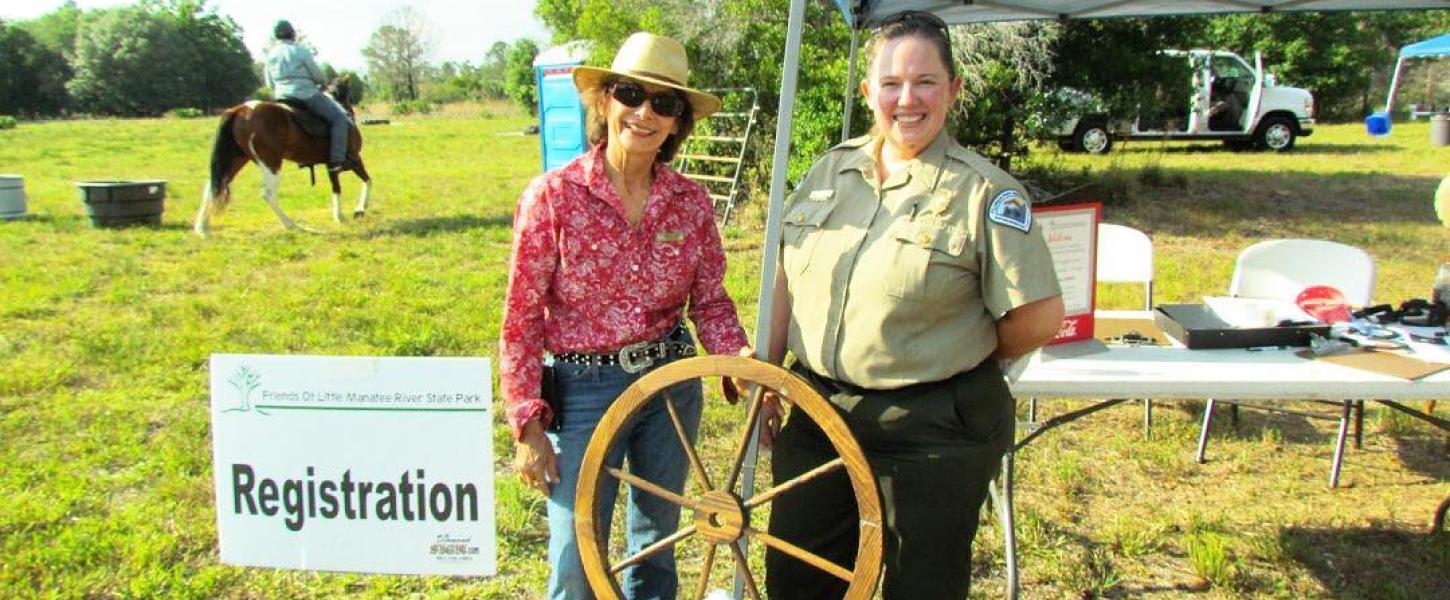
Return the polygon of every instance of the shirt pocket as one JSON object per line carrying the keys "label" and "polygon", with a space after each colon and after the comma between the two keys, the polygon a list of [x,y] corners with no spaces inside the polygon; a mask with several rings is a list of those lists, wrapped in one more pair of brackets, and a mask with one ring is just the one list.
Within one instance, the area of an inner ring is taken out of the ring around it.
{"label": "shirt pocket", "polygon": [[788,275],[797,275],[803,272],[810,263],[812,254],[821,236],[824,224],[836,206],[836,202],[826,202],[810,200],[798,200],[790,206],[782,220],[782,261]]}
{"label": "shirt pocket", "polygon": [[960,260],[966,245],[966,231],[958,224],[906,221],[893,226],[886,236],[894,245],[895,259],[891,268],[883,279],[888,294],[893,297],[916,300],[947,299],[952,272],[961,270]]}

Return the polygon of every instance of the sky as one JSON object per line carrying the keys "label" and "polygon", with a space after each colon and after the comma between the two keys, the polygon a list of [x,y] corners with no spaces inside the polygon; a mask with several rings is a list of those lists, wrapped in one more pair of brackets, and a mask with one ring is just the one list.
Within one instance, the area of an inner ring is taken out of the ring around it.
{"label": "sky", "polygon": [[[394,8],[410,6],[422,14],[434,29],[436,44],[432,59],[434,63],[450,60],[480,63],[489,47],[496,41],[510,42],[521,37],[530,37],[545,48],[549,37],[543,25],[532,16],[534,0],[210,0],[208,5],[218,13],[232,17],[243,30],[244,40],[255,59],[259,61],[276,19],[285,18],[318,49],[317,59],[340,69],[363,70],[366,65],[360,51],[387,13]],[[53,11],[64,0],[0,0],[0,19],[31,19]],[[135,0],[76,0],[82,10],[133,4]]]}

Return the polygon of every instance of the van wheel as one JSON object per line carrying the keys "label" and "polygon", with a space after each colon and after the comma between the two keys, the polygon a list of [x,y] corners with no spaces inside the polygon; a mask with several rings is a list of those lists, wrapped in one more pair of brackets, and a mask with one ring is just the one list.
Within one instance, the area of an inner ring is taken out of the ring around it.
{"label": "van wheel", "polygon": [[1080,150],[1092,154],[1104,154],[1112,148],[1112,137],[1103,124],[1095,122],[1090,122],[1079,126],[1073,135],[1073,145]]}
{"label": "van wheel", "polygon": [[1279,152],[1286,151],[1293,148],[1297,137],[1297,123],[1283,116],[1274,116],[1264,120],[1257,129],[1254,138],[1254,142],[1257,147]]}

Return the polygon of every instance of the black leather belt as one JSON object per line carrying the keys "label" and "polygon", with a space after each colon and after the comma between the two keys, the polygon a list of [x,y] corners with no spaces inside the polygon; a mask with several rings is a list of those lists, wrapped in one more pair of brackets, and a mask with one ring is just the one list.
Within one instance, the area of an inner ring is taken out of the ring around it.
{"label": "black leather belt", "polygon": [[695,345],[672,340],[683,333],[683,326],[678,326],[666,336],[664,341],[654,342],[642,342],[628,345],[615,352],[605,353],[564,353],[553,355],[554,361],[563,363],[596,366],[619,366],[627,373],[636,373],[647,369],[657,361],[668,356],[671,351],[680,357],[696,356]]}

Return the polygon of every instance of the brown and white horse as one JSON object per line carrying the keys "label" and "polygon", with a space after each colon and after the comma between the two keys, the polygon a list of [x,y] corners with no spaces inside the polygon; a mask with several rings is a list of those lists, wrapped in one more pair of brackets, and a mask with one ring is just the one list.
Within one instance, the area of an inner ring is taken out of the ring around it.
{"label": "brown and white horse", "polygon": [[[319,136],[309,135],[294,119],[299,108],[280,102],[249,101],[223,112],[211,157],[210,174],[193,230],[204,237],[209,233],[209,220],[212,214],[221,210],[230,202],[230,186],[238,172],[250,162],[255,163],[262,172],[264,186],[263,197],[287,229],[315,231],[297,224],[283,212],[276,198],[284,158],[304,167],[316,165],[326,167],[329,157],[329,140],[325,132]],[[362,192],[354,212],[355,219],[364,215],[369,201],[370,179],[361,159],[362,136],[354,123],[349,128],[347,156],[352,160],[352,170],[363,182]],[[339,78],[329,85],[327,93],[342,104],[349,116],[353,115],[346,78]],[[342,222],[339,174],[329,172],[333,215],[338,224]],[[303,117],[322,121],[319,117],[310,114]]]}

